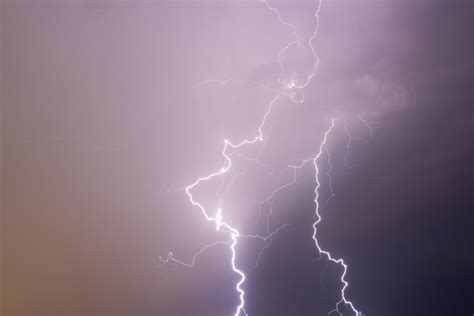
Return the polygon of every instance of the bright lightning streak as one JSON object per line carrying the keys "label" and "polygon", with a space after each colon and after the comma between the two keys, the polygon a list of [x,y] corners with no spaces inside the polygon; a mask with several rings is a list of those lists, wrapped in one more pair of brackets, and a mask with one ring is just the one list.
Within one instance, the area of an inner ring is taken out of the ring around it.
{"label": "bright lightning streak", "polygon": [[[185,188],[185,191],[192,205],[200,209],[206,220],[215,224],[216,226],[216,230],[223,230],[230,233],[231,241],[230,240],[231,260],[231,265],[232,269],[240,278],[235,288],[239,295],[239,303],[234,314],[236,316],[247,315],[244,307],[245,305],[245,293],[241,286],[245,281],[246,277],[242,270],[237,268],[236,261],[236,246],[240,237],[257,237],[259,236],[245,235],[241,235],[237,229],[224,222],[223,210],[219,208],[214,216],[208,214],[203,205],[196,201],[195,200],[191,191],[201,183],[217,177],[223,176],[225,174],[232,168],[232,160],[230,156],[227,152],[228,148],[238,149],[243,146],[263,141],[263,128],[270,113],[273,106],[279,97],[275,97],[270,103],[262,121],[258,128],[258,135],[252,138],[246,139],[237,144],[233,144],[229,140],[225,140],[222,155],[226,161],[226,165],[218,171],[203,177],[198,178],[195,182]],[[172,253],[169,254],[167,260],[161,260],[166,263],[172,261],[183,265],[189,267],[193,266],[196,258],[203,252],[209,248],[223,242],[210,245],[203,248],[193,257],[193,261],[191,264],[187,264],[172,257]]]}
{"label": "bright lightning streak", "polygon": [[247,314],[244,308],[245,302],[244,297],[245,293],[241,286],[244,282],[246,278],[245,274],[236,267],[236,253],[235,248],[238,242],[240,235],[239,231],[223,221],[222,209],[218,209],[216,216],[210,216],[202,205],[194,200],[191,190],[202,182],[209,180],[215,177],[224,175],[232,166],[232,160],[226,153],[228,146],[234,147],[228,140],[225,140],[224,148],[222,154],[225,158],[228,164],[217,172],[216,172],[204,177],[199,178],[185,189],[187,195],[192,205],[199,208],[207,221],[216,223],[216,230],[226,229],[225,230],[230,233],[232,240],[230,244],[231,254],[231,265],[234,272],[239,275],[240,279],[236,285],[235,289],[239,294],[240,303],[237,307],[234,316],[240,316],[242,313],[247,316]]}
{"label": "bright lightning streak", "polygon": [[[186,263],[173,257],[173,253],[170,251],[166,259],[159,258],[164,263],[173,262],[188,267],[193,267],[198,257],[208,249],[221,245],[228,245],[231,251],[231,266],[234,273],[238,275],[239,279],[234,288],[239,295],[239,303],[234,312],[234,316],[248,315],[245,309],[245,292],[242,287],[246,279],[245,273],[236,266],[236,247],[240,238],[256,238],[265,242],[265,246],[261,249],[255,265],[250,271],[256,268],[265,249],[270,246],[273,236],[289,225],[284,224],[270,234],[270,217],[273,211],[271,204],[273,197],[279,192],[296,183],[301,170],[309,161],[313,163],[315,170],[315,214],[316,220],[313,224],[313,233],[312,237],[319,253],[324,255],[332,262],[341,266],[343,270],[340,280],[343,285],[341,292],[341,299],[337,303],[334,309],[327,314],[337,313],[341,316],[340,305],[348,305],[357,316],[362,315],[345,296],[345,291],[349,284],[346,280],[347,266],[343,259],[336,259],[327,251],[320,247],[317,237],[317,226],[321,222],[319,192],[321,185],[319,177],[320,173],[317,162],[325,151],[328,157],[329,168],[326,174],[329,179],[329,187],[331,194],[328,200],[335,196],[332,184],[332,178],[330,174],[332,168],[331,157],[327,147],[328,136],[335,126],[335,119],[331,120],[330,126],[325,133],[317,154],[303,160],[301,164],[287,166],[293,170],[293,176],[292,180],[273,190],[268,197],[258,204],[259,212],[256,221],[260,220],[261,206],[268,203],[269,209],[267,216],[267,236],[241,234],[236,228],[225,222],[223,211],[220,207],[214,215],[209,214],[201,203],[196,201],[191,191],[202,183],[217,177],[223,177],[232,168],[232,157],[235,153],[242,158],[255,161],[262,166],[266,167],[257,159],[248,158],[239,153],[239,148],[257,143],[264,143],[264,128],[275,104],[283,95],[296,103],[304,103],[304,95],[302,89],[306,87],[314,76],[319,60],[312,43],[317,33],[319,25],[319,13],[322,1],[317,1],[317,8],[315,13],[316,25],[313,33],[309,38],[306,44],[314,57],[313,69],[301,84],[296,78],[282,79],[286,71],[282,61],[286,51],[293,47],[301,48],[303,45],[294,25],[283,20],[279,11],[266,0],[260,0],[267,8],[275,14],[280,24],[289,28],[294,40],[286,44],[278,53],[278,62],[281,70],[277,80],[282,87],[278,94],[269,104],[258,129],[257,135],[243,140],[234,144],[228,140],[224,140],[224,146],[221,153],[225,161],[225,165],[218,171],[199,178],[185,188],[186,195],[193,206],[199,209],[207,221],[213,223],[218,231],[224,231],[230,234],[230,241],[219,241],[203,247],[193,256],[191,263]],[[235,79],[228,75],[226,80],[209,80],[199,83],[196,87],[211,83],[226,84]],[[218,191],[218,198],[222,199],[229,191],[232,184],[236,178],[243,175],[245,171],[233,177],[225,192],[220,195],[223,183]],[[349,134],[346,121],[343,127],[349,138],[349,142],[346,146],[347,152],[353,138]],[[356,116],[369,128],[372,138],[372,130],[369,124],[362,117]],[[297,97],[296,91],[302,94],[301,98]],[[228,154],[229,148],[233,149],[234,153]],[[240,80],[252,82],[251,80]]]}
{"label": "bright lightning streak", "polygon": [[316,183],[315,194],[315,212],[316,220],[313,225],[313,235],[312,237],[318,250],[320,254],[324,254],[331,261],[343,267],[343,272],[340,279],[341,283],[343,283],[343,287],[341,291],[341,299],[336,305],[335,309],[329,312],[328,316],[335,312],[337,312],[340,316],[344,315],[339,311],[339,306],[344,303],[350,307],[353,312],[357,315],[362,315],[362,313],[356,309],[351,301],[347,300],[345,293],[346,288],[350,284],[346,281],[345,277],[347,273],[347,265],[342,258],[338,259],[333,258],[331,254],[327,251],[322,249],[319,244],[317,237],[317,227],[322,219],[319,212],[320,208],[319,195],[319,190],[321,186],[319,179],[320,171],[318,167],[317,161],[321,156],[324,150],[327,146],[327,141],[329,133],[331,132],[335,125],[335,120],[332,118],[330,127],[326,131],[320,146],[318,153],[313,160],[313,164],[315,169],[315,179]]}

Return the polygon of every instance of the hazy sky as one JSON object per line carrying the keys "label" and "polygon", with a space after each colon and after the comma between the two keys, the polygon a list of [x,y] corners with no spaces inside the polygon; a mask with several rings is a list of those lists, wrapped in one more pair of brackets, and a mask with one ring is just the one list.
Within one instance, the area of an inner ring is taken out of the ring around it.
{"label": "hazy sky", "polygon": [[[188,262],[203,245],[225,238],[189,202],[182,188],[225,164],[221,154],[224,138],[236,142],[255,134],[267,107],[279,88],[277,53],[291,38],[291,33],[260,1],[6,1],[0,3],[1,110],[2,288],[2,315],[97,316],[211,316],[232,315],[238,300],[227,247],[215,247],[200,258],[193,270],[173,265],[160,266],[159,258],[172,250],[176,257]],[[296,104],[284,98],[277,103],[265,129],[266,145],[248,148],[248,156],[261,151],[261,161],[273,167],[268,170],[248,161],[236,161],[235,170],[246,173],[235,181],[224,203],[227,219],[244,233],[262,233],[263,222],[255,223],[258,202],[291,177],[287,163],[316,152],[331,118],[336,118],[336,127],[328,140],[335,196],[321,209],[323,221],[317,234],[323,247],[349,263],[347,296],[367,316],[471,315],[474,311],[474,283],[472,183],[473,70],[473,6],[471,1],[326,0],[322,2],[318,34],[313,43],[320,59],[315,78],[305,89],[305,103]],[[323,259],[313,262],[318,255],[311,237],[314,208],[314,169],[303,168],[298,182],[273,198],[272,228],[289,223],[275,238],[244,285],[249,316],[284,316],[327,315],[339,298],[341,269]],[[313,33],[316,1],[270,1],[305,39]],[[288,54],[283,60],[287,75],[305,76],[315,60],[304,50]],[[239,267],[251,268],[262,245],[255,241],[241,241],[237,250]],[[195,195],[212,208],[216,208],[218,181],[204,186]],[[328,177],[321,176],[321,197],[328,198]],[[354,138],[348,151],[344,120]],[[371,122],[374,137],[356,114]],[[320,168],[328,171],[327,159],[320,160]],[[215,80],[235,79],[224,85]]]}

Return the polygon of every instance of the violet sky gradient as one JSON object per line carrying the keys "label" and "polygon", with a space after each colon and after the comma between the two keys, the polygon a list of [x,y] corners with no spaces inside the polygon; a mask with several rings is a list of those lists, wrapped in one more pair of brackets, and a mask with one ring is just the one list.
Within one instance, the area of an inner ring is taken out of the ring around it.
{"label": "violet sky gradient", "polygon": [[[1,315],[96,316],[212,316],[231,315],[238,300],[233,286],[237,279],[229,267],[229,252],[224,246],[207,252],[192,271],[175,265],[159,266],[158,256],[173,250],[176,256],[188,261],[199,247],[223,237],[189,203],[181,188],[224,164],[220,152],[225,138],[235,141],[254,135],[277,85],[274,79],[280,72],[275,58],[280,48],[291,39],[291,34],[259,1],[5,1],[0,2],[1,114]],[[226,202],[229,221],[252,234],[263,228],[255,223],[256,203],[281,181],[291,176],[284,169],[288,162],[315,153],[331,117],[340,119],[328,145],[334,166],[331,173],[336,196],[321,209],[323,220],[318,235],[322,246],[349,264],[347,297],[367,316],[471,315],[474,311],[474,283],[472,183],[473,70],[473,3],[468,0],[359,0],[323,0],[318,34],[314,42],[320,61],[315,78],[305,90],[305,103],[281,102],[275,108],[261,160],[274,167],[274,175],[248,163],[246,176],[237,180]],[[287,222],[292,225],[278,234],[245,284],[249,316],[287,316],[326,315],[338,298],[340,270],[322,261],[311,262],[317,254],[311,237],[314,193],[312,170],[305,168],[298,183],[274,198],[274,227]],[[303,34],[311,34],[316,1],[271,1],[282,13],[283,18],[295,24]],[[311,56],[292,54],[284,61],[287,68],[303,74],[312,64]],[[239,247],[239,265],[247,268],[254,262],[258,244],[243,242]],[[342,127],[344,117],[353,135],[370,141],[353,141],[347,161],[353,168],[344,167],[347,137]],[[213,206],[216,186],[204,186],[199,196]],[[356,114],[374,123],[372,140]],[[198,85],[207,80],[225,80],[228,75],[239,80],[226,84],[212,83]],[[327,196],[328,181],[322,178],[322,194]]]}

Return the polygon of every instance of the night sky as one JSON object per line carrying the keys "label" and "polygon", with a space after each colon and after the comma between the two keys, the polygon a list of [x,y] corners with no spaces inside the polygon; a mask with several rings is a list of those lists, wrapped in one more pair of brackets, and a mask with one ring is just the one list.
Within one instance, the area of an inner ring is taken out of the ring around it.
{"label": "night sky", "polygon": [[[174,263],[160,264],[171,250],[176,258],[189,263],[196,252],[207,244],[228,239],[228,234],[216,230],[189,201],[183,188],[226,164],[221,154],[225,138],[235,143],[255,135],[268,105],[282,87],[275,79],[281,71],[277,59],[279,50],[292,40],[291,29],[279,23],[275,14],[258,1],[5,1],[0,2],[1,146],[1,316],[233,316],[238,300],[228,245],[217,246],[200,255],[192,269]],[[332,118],[336,122],[318,164],[322,221],[316,233],[321,247],[348,264],[346,297],[366,316],[443,316],[472,315],[474,311],[473,167],[472,163],[474,56],[473,47],[474,9],[472,0],[326,0],[321,4],[318,33],[313,43],[320,60],[314,77],[304,89],[304,103],[293,103],[287,96],[279,99],[263,129],[265,143],[246,147],[240,154],[257,158],[268,167],[237,157],[230,174],[238,174],[223,201],[224,218],[243,234],[265,234],[266,220],[257,221],[258,205],[276,188],[292,180],[290,164],[316,153]],[[296,183],[277,193],[271,201],[271,231],[285,224],[262,255],[259,266],[248,274],[264,244],[259,240],[241,238],[237,247],[237,264],[247,275],[244,287],[247,316],[326,316],[340,298],[342,268],[319,256],[313,240],[315,186],[314,169],[310,163],[299,171]],[[317,1],[269,1],[304,39],[311,36],[316,24]],[[283,79],[307,77],[315,60],[307,50],[291,50],[283,59]],[[215,215],[220,185],[233,181],[229,177],[207,182],[195,190],[195,197]],[[263,218],[270,211],[268,203],[262,206]],[[355,314],[341,307],[342,316]]]}

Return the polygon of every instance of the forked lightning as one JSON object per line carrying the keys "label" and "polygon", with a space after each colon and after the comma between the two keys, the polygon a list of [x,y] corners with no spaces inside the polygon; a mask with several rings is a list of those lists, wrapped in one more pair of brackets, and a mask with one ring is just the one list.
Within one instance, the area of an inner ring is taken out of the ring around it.
{"label": "forked lightning", "polygon": [[[276,16],[280,24],[289,28],[294,41],[289,42],[278,52],[277,57],[281,72],[276,79],[281,88],[277,95],[269,104],[257,131],[257,135],[235,143],[225,139],[222,154],[226,164],[216,172],[198,178],[184,189],[191,204],[200,210],[205,219],[215,225],[216,230],[228,233],[230,238],[226,241],[220,241],[204,246],[194,255],[190,263],[186,263],[173,257],[172,251],[164,258],[159,257],[162,263],[176,263],[186,267],[193,267],[198,257],[208,249],[221,245],[227,245],[231,252],[230,262],[232,269],[239,279],[234,288],[238,294],[239,302],[234,311],[234,316],[248,316],[245,306],[245,292],[242,286],[246,279],[246,274],[236,265],[236,247],[240,238],[255,238],[264,241],[265,245],[259,253],[256,263],[248,273],[256,268],[264,251],[270,245],[273,236],[289,225],[282,225],[274,231],[270,231],[270,217],[272,213],[271,202],[275,194],[296,183],[301,170],[307,163],[313,163],[315,174],[315,221],[313,225],[313,238],[315,245],[321,256],[325,256],[328,260],[342,267],[343,271],[340,280],[343,285],[340,295],[340,299],[334,309],[330,311],[328,315],[335,314],[343,315],[341,309],[342,305],[349,308],[352,313],[358,316],[363,314],[355,308],[353,303],[346,298],[346,290],[349,284],[346,279],[347,265],[344,260],[335,258],[327,251],[320,247],[317,237],[317,227],[321,223],[320,208],[321,204],[319,190],[321,186],[319,175],[318,161],[325,152],[328,156],[329,169],[326,174],[330,180],[329,185],[332,198],[334,194],[330,172],[332,167],[331,160],[327,147],[328,136],[335,127],[335,119],[330,120],[330,126],[325,132],[317,153],[309,158],[303,159],[300,164],[287,166],[294,171],[292,180],[273,190],[269,196],[258,204],[257,222],[260,219],[263,205],[268,204],[269,210],[267,214],[267,230],[265,236],[243,234],[225,220],[225,210],[220,208],[216,210],[206,210],[204,206],[195,200],[192,190],[202,183],[218,177],[224,176],[232,167],[232,154],[228,154],[230,149],[244,157],[237,151],[245,146],[257,143],[264,143],[264,128],[275,104],[282,98],[287,98],[296,103],[304,102],[303,89],[309,84],[315,73],[319,60],[312,43],[318,31],[321,1],[317,1],[317,7],[314,16],[316,21],[314,31],[304,44],[294,25],[284,20],[279,11],[266,0],[259,0],[263,5]],[[282,78],[285,74],[285,68],[283,64],[284,55],[292,47],[309,49],[314,57],[312,70],[302,83],[293,77],[289,78]],[[234,80],[230,77],[224,80],[208,80],[195,87],[214,82],[226,84]],[[223,194],[218,193],[220,200],[227,194],[235,177],[242,176],[245,172],[234,177]],[[344,129],[349,138],[346,148],[348,152],[352,139],[348,131],[346,122],[344,120]],[[372,136],[372,129],[362,117],[357,117],[369,128]],[[262,165],[258,159],[253,160]],[[347,166],[347,158],[345,162]]]}

